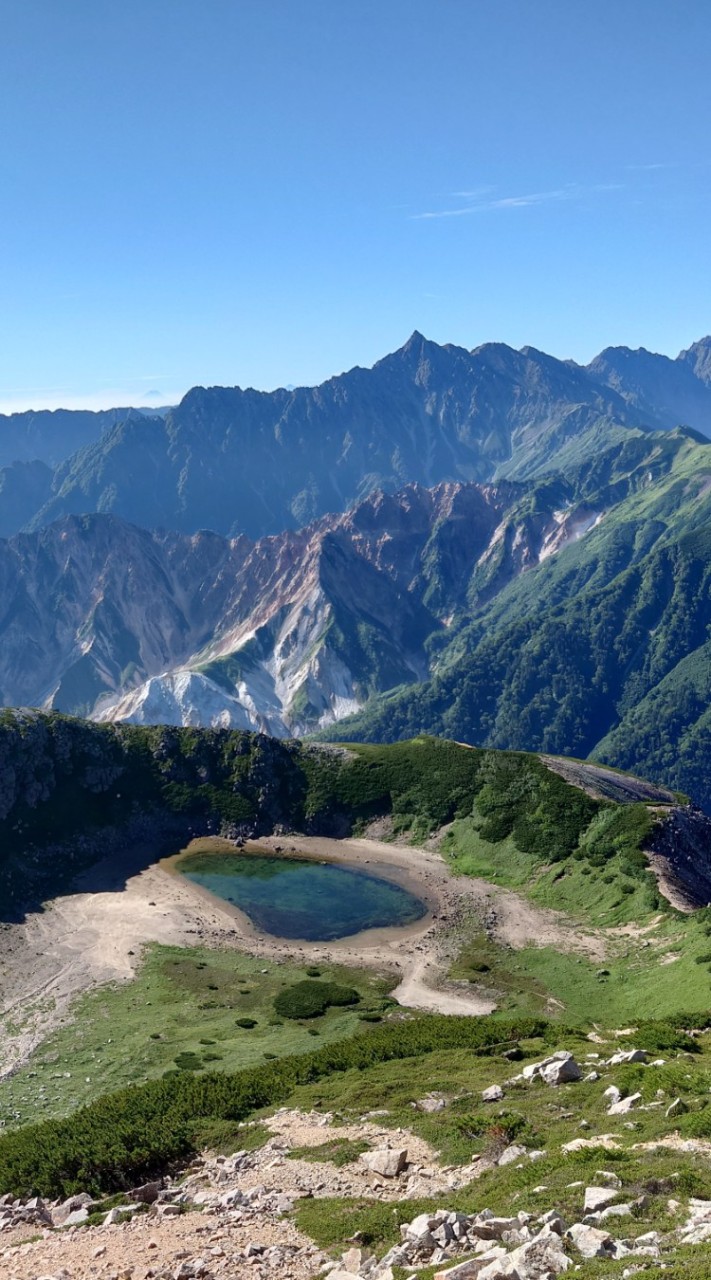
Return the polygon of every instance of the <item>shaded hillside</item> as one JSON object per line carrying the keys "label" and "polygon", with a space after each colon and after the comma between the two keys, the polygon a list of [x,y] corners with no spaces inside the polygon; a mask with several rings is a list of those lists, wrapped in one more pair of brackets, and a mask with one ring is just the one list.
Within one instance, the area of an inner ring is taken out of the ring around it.
{"label": "shaded hillside", "polygon": [[641,349],[634,350],[624,347],[608,348],[599,354],[586,368],[595,384],[602,384],[619,393],[629,406],[637,410],[645,421],[650,417],[670,427],[683,423],[702,432],[708,437],[711,433],[711,338],[706,337],[673,359]]}
{"label": "shaded hillside", "polygon": [[427,641],[466,606],[472,582],[490,596],[520,572],[578,536],[593,523],[600,511],[576,496],[576,485],[558,481],[537,490],[514,486],[442,485],[431,491],[413,485],[394,496],[375,494],[346,515],[327,517],[306,529],[253,543],[244,538],[229,541],[207,532],[192,537],[143,531],[111,516],[72,517],[0,545],[0,700],[7,705],[35,705],[144,723],[196,723],[260,729],[281,735],[325,724],[360,706],[369,695],[427,675]]}
{"label": "shaded hillside", "polygon": [[254,538],[303,525],[328,512],[342,512],[378,488],[393,492],[412,481],[429,486],[445,481],[490,481],[506,476],[523,479],[571,466],[624,440],[631,427],[658,430],[684,424],[711,435],[710,339],[704,338],[674,360],[644,351],[610,347],[584,368],[526,346],[518,352],[500,343],[487,343],[471,351],[450,344],[438,345],[415,332],[404,346],[367,369],[356,367],[319,385],[263,392],[235,387],[194,387],[174,408],[146,411],[117,409],[95,414],[62,410],[0,417],[0,465],[41,460],[53,467],[52,478],[18,501],[11,488],[0,486],[0,529],[38,528],[64,515],[107,511],[142,526],[162,526],[188,533],[207,528],[226,534],[245,533]]}
{"label": "shaded hillside", "polygon": [[326,516],[306,528],[259,540],[144,531],[106,514],[71,518],[0,544],[0,701],[7,705],[32,705],[140,723],[188,723],[260,730],[282,736],[322,727],[358,709],[371,695],[426,678],[442,649],[463,631],[465,622],[538,565],[558,559],[629,499],[640,492],[665,494],[671,468],[693,445],[684,432],[647,434],[630,430],[624,441],[559,475],[544,476],[526,483],[411,485],[393,495],[376,492],[346,514]]}
{"label": "shaded hillside", "polygon": [[41,461],[51,467],[55,467],[79,450],[94,442],[115,425],[134,415],[140,417],[140,411],[128,407],[97,411],[81,410],[31,410],[10,414],[0,414],[0,467],[17,462]]}

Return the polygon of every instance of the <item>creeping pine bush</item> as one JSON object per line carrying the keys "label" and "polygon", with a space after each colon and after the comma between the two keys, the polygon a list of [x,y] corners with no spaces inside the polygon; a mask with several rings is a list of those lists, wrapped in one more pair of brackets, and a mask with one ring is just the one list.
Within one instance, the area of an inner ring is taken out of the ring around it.
{"label": "creeping pine bush", "polygon": [[321,1016],[330,1006],[348,1006],[360,1003],[360,995],[356,990],[335,983],[321,982],[314,980],[304,980],[278,993],[274,1000],[275,1011],[284,1017],[294,1020],[311,1018]]}
{"label": "creeping pine bush", "polygon": [[364,1070],[379,1063],[410,1058],[441,1050],[464,1048],[479,1054],[496,1053],[525,1037],[559,1038],[561,1028],[534,1017],[500,1020],[430,1015],[376,1028],[305,1054],[288,1057],[234,1073],[196,1075],[183,1071],[106,1096],[62,1120],[49,1120],[0,1136],[0,1191],[17,1196],[36,1194],[52,1198],[86,1191],[94,1195],[120,1191],[163,1174],[198,1150],[205,1120],[243,1121],[257,1109],[286,1101],[296,1088],[351,1069]]}

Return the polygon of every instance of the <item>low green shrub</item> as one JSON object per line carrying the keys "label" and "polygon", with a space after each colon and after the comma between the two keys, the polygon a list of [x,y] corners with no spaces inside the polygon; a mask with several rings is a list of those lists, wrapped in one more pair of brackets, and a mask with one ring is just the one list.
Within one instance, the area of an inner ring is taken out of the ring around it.
{"label": "low green shrub", "polygon": [[199,1070],[202,1065],[202,1060],[197,1054],[187,1051],[180,1053],[174,1060],[177,1068],[182,1071],[188,1071]]}
{"label": "low green shrub", "polygon": [[334,983],[319,982],[314,980],[306,980],[295,984],[278,993],[274,1000],[275,1011],[282,1016],[292,1020],[308,1019],[320,1016],[331,1006],[347,1006],[359,1003],[360,995],[356,990]]}
{"label": "low green shrub", "polygon": [[119,1191],[165,1173],[197,1151],[196,1127],[208,1119],[240,1122],[258,1109],[286,1101],[296,1088],[351,1069],[363,1070],[382,1062],[412,1058],[441,1050],[464,1048],[478,1054],[497,1053],[519,1040],[540,1037],[546,1042],[560,1035],[560,1029],[542,1019],[522,1018],[511,1020],[427,1015],[384,1025],[302,1055],[287,1057],[232,1074],[197,1074],[181,1071],[104,1097],[63,1120],[44,1121],[0,1136],[0,1189],[17,1197],[36,1194],[52,1198],[87,1191],[94,1195]]}

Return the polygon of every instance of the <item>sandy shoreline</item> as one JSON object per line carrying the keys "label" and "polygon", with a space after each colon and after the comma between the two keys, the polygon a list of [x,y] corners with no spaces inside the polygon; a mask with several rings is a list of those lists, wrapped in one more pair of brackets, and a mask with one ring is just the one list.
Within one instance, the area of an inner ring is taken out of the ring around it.
{"label": "sandy shoreline", "polygon": [[[366,839],[335,840],[317,837],[266,837],[251,847],[346,864],[400,884],[425,902],[428,913],[411,925],[370,930],[328,943],[281,939],[259,932],[241,911],[175,873],[175,857],[145,867],[151,853],[142,850],[144,867],[133,875],[130,863],[140,865],[135,852],[126,869],[113,863],[96,868],[77,885],[78,892],[54,899],[43,911],[30,914],[23,923],[0,926],[0,1016],[4,1028],[0,1044],[0,1079],[17,1068],[58,1025],[69,1018],[69,1006],[77,996],[105,982],[129,980],[139,963],[144,945],[154,943],[182,946],[203,945],[236,949],[272,959],[331,962],[364,967],[391,974],[397,982],[393,994],[406,1007],[479,1017],[496,1007],[493,994],[444,979],[454,926],[476,913],[497,940],[512,946],[553,945],[602,958],[605,952],[599,938],[583,936],[556,913],[535,907],[516,894],[470,877],[455,877],[439,854],[427,849]],[[228,842],[213,842],[216,847],[233,848]]]}

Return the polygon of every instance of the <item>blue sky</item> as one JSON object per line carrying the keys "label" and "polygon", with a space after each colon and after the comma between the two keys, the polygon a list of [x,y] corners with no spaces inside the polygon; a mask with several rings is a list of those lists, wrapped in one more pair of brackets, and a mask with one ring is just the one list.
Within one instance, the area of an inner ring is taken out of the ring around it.
{"label": "blue sky", "polygon": [[324,0],[0,0],[0,299],[0,408],[171,402],[192,384],[274,385],[315,382],[356,364],[370,364],[419,329],[432,338],[472,347],[488,339],[530,345],[585,361],[607,344],[642,345],[671,354],[711,330],[711,153],[709,149],[711,6],[704,0]]}

